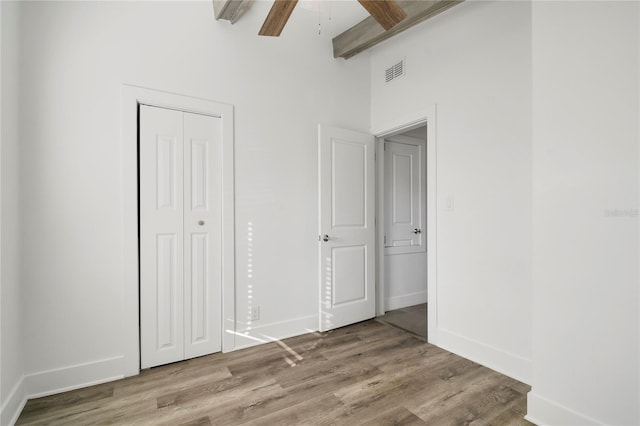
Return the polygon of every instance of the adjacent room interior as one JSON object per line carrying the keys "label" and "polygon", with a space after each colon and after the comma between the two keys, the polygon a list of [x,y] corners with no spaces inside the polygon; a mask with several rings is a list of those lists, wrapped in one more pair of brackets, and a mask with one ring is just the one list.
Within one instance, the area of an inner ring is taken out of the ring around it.
{"label": "adjacent room interior", "polygon": [[382,184],[378,194],[382,199],[382,211],[378,215],[384,224],[383,246],[379,248],[384,254],[381,284],[384,289],[384,313],[376,319],[407,331],[423,339],[427,340],[427,218],[427,150],[428,138],[426,125],[420,127],[387,136],[378,142],[382,145],[378,173],[382,173]]}

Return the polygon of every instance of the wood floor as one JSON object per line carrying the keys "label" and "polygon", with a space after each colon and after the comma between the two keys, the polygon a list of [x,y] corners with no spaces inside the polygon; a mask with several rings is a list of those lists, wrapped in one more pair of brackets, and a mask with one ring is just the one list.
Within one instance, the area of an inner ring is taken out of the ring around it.
{"label": "wood floor", "polygon": [[425,303],[420,304],[394,310],[388,311],[382,316],[375,319],[392,325],[414,334],[424,340],[427,340],[427,304]]}
{"label": "wood floor", "polygon": [[525,395],[529,387],[519,382],[429,344],[406,332],[376,321],[369,321],[325,333],[314,333],[226,354],[221,353],[147,370],[134,377],[29,401],[16,424],[77,425],[108,424],[134,425],[384,425],[531,425],[523,419],[526,409]]}

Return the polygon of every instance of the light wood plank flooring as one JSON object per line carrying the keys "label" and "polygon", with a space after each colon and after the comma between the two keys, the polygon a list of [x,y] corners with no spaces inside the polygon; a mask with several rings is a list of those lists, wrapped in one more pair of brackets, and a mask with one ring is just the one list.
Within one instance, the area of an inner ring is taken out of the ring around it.
{"label": "light wood plank flooring", "polygon": [[382,316],[375,319],[397,327],[414,334],[422,339],[427,340],[427,303],[416,305],[394,310],[388,311]]}
{"label": "light wood plank flooring", "polygon": [[134,425],[411,425],[531,425],[523,419],[526,409],[525,396],[529,386],[431,345],[406,332],[376,321],[368,321],[329,332],[309,334],[226,354],[221,353],[147,370],[134,377],[29,401],[16,424],[77,425],[109,424]]}

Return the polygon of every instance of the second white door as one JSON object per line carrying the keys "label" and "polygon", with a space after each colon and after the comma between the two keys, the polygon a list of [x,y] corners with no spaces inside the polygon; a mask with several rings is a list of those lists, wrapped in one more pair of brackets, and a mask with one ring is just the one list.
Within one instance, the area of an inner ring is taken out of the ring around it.
{"label": "second white door", "polygon": [[384,243],[386,254],[397,254],[421,252],[425,251],[423,228],[426,221],[426,210],[423,195],[425,191],[424,170],[424,140],[400,135],[385,139],[384,146],[384,166],[385,232]]}
{"label": "second white door", "polygon": [[325,331],[375,317],[375,156],[374,136],[338,128],[320,127],[319,132],[319,148],[320,236],[320,330]]}
{"label": "second white door", "polygon": [[220,118],[142,105],[140,109],[140,144],[139,148],[140,192],[140,292],[141,368],[147,368],[220,351],[221,347],[221,126]]}

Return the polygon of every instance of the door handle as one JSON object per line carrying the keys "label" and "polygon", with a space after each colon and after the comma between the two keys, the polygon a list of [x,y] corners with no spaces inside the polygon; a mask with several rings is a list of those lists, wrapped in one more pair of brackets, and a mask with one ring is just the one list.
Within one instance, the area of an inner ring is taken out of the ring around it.
{"label": "door handle", "polygon": [[326,242],[330,240],[328,239],[330,239],[328,235],[325,234],[322,238],[323,241]]}
{"label": "door handle", "polygon": [[202,226],[206,223],[202,220],[199,220],[198,223],[198,225]]}
{"label": "door handle", "polygon": [[416,227],[413,231],[414,234],[419,234],[421,233],[421,229],[417,228]]}

